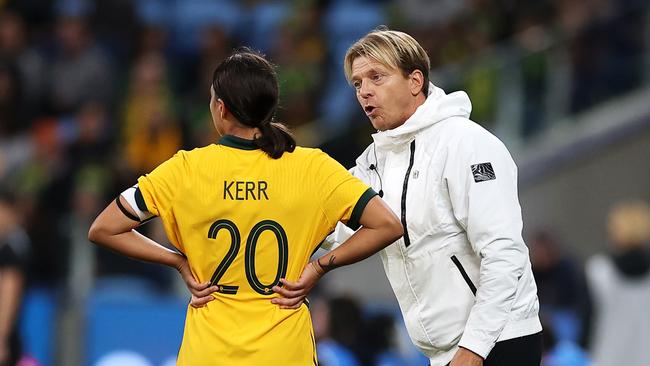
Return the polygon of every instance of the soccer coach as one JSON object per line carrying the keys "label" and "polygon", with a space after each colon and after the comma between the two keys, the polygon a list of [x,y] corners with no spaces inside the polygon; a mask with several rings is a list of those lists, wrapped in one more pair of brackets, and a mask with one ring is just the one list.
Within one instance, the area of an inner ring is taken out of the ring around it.
{"label": "soccer coach", "polygon": [[[523,224],[517,191],[517,167],[503,143],[484,128],[469,119],[471,104],[466,92],[458,92],[449,94],[429,83],[429,57],[415,39],[402,32],[380,29],[368,34],[350,47],[344,61],[346,78],[355,89],[357,99],[377,133],[372,135],[373,142],[357,159],[351,171],[378,192],[400,218],[405,231],[404,236],[380,252],[384,269],[399,303],[410,337],[415,345],[428,357],[432,366],[539,366],[541,357],[541,324],[538,316],[539,304],[527,248],[521,234]],[[311,286],[298,281],[279,290],[288,305],[298,304]],[[340,224],[327,241],[333,245],[343,242],[352,232]]]}

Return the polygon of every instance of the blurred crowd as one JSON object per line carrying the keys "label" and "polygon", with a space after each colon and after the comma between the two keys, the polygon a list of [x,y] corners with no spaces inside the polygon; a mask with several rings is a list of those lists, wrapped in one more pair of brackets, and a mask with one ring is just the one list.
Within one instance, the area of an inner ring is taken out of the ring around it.
{"label": "blurred crowd", "polygon": [[[123,189],[177,151],[215,142],[208,106],[212,69],[235,47],[245,45],[264,52],[276,64],[281,82],[281,106],[277,119],[295,128],[301,141],[314,141],[313,136],[324,135],[333,137],[322,147],[345,165],[349,164],[366,142],[368,126],[342,73],[342,59],[349,44],[382,23],[412,33],[428,51],[434,71],[446,88],[467,90],[474,104],[473,118],[489,127],[496,118],[498,99],[505,95],[499,80],[510,70],[497,67],[495,59],[504,50],[516,53],[522,77],[522,134],[527,137],[542,129],[548,104],[546,92],[557,79],[565,81],[567,111],[574,113],[639,86],[642,81],[647,53],[648,4],[641,0],[547,0],[528,2],[509,0],[368,0],[364,1],[310,0],[292,1],[178,0],[0,0],[0,191],[14,228],[20,228],[20,261],[28,285],[62,289],[82,301],[98,278],[126,274],[139,277],[161,291],[171,290],[173,274],[154,266],[130,261],[88,245],[86,231],[99,210]],[[574,341],[579,347],[588,344],[582,338],[583,315],[593,313],[582,295],[587,287],[576,264],[561,257],[562,247],[550,233],[541,232],[532,238],[533,260],[543,305],[569,312],[553,311],[548,324],[577,324],[569,330],[555,327],[556,339]],[[369,323],[372,335],[381,335],[388,320],[380,318]],[[369,350],[357,352],[360,364],[372,364]],[[147,225],[148,234],[165,239],[160,226]],[[372,347],[388,349],[386,340],[377,338]],[[446,70],[461,67],[454,78],[445,78]],[[564,69],[557,67],[558,54],[564,57]],[[563,44],[559,54],[552,45]],[[615,269],[623,261],[615,258]],[[332,328],[329,338],[337,339]]]}

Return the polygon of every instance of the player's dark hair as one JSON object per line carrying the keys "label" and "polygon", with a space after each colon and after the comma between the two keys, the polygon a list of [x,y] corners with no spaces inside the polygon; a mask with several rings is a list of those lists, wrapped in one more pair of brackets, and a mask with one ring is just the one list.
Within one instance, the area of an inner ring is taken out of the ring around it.
{"label": "player's dark hair", "polygon": [[213,76],[212,87],[217,98],[221,99],[228,110],[239,122],[247,126],[259,128],[263,135],[254,139],[256,145],[274,159],[281,157],[285,151],[292,152],[296,146],[295,139],[287,127],[280,123],[274,122],[275,112],[278,106],[279,90],[277,75],[272,64],[261,55],[247,48],[240,48],[220,63],[215,70]]}

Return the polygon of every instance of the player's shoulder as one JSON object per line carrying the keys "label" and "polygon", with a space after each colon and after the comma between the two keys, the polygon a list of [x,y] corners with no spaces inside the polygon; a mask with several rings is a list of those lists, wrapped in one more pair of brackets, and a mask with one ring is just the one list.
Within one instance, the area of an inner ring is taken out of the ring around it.
{"label": "player's shoulder", "polygon": [[198,156],[202,154],[206,154],[211,153],[216,150],[216,149],[218,145],[216,144],[210,144],[208,145],[199,147],[195,147],[190,150],[179,150],[179,154],[180,152],[186,156]]}
{"label": "player's shoulder", "polygon": [[293,152],[288,153],[289,156],[295,159],[328,159],[326,158],[332,159],[324,152],[318,148],[312,148],[308,147],[296,146]]}
{"label": "player's shoulder", "polygon": [[316,148],[303,147],[297,146],[293,152],[287,154],[289,158],[293,160],[292,163],[296,164],[305,169],[321,169],[325,167],[332,167],[336,165],[337,169],[340,164],[334,159],[326,153],[321,150],[322,149]]}
{"label": "player's shoulder", "polygon": [[164,164],[168,166],[172,166],[182,170],[189,171],[193,170],[194,168],[205,164],[205,159],[211,157],[214,147],[208,146],[194,148],[190,150],[179,150],[167,160]]}
{"label": "player's shoulder", "polygon": [[211,144],[205,146],[192,148],[191,150],[178,150],[174,157],[181,159],[187,162],[197,161],[202,159],[206,157],[212,156],[217,150],[217,144]]}

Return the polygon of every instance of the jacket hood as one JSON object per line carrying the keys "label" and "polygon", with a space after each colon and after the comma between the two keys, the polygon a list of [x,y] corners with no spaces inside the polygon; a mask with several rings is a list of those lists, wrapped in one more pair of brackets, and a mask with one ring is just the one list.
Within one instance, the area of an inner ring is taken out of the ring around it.
{"label": "jacket hood", "polygon": [[374,141],[377,147],[388,147],[392,145],[399,145],[411,141],[416,133],[440,121],[453,117],[469,118],[472,106],[469,97],[465,92],[461,91],[446,94],[442,89],[437,87],[430,83],[428,96],[426,100],[405,123],[398,127],[387,131],[380,131],[372,135]]}

